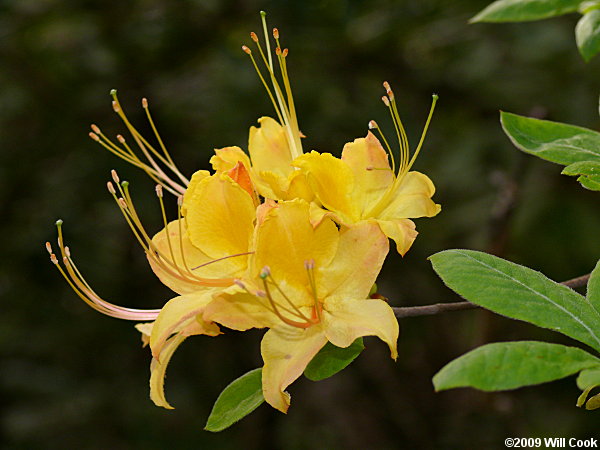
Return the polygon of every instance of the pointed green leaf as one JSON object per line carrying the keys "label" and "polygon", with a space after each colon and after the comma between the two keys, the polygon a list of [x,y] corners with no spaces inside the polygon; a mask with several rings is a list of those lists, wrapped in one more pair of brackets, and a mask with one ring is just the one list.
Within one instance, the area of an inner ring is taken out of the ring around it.
{"label": "pointed green leaf", "polygon": [[549,161],[565,165],[581,161],[600,161],[600,133],[584,128],[561,123],[525,117],[501,111],[501,121],[504,131],[516,147],[525,152]]}
{"label": "pointed green leaf", "polygon": [[497,0],[489,5],[477,15],[471,19],[471,22],[517,22],[538,20],[569,13],[577,11],[578,7],[582,0]]}
{"label": "pointed green leaf", "polygon": [[460,387],[471,387],[486,391],[508,390],[555,380],[574,374],[584,369],[600,365],[600,359],[578,348],[542,342],[528,341],[510,342],[488,344],[471,351],[449,363],[433,377],[433,383],[437,391]]}
{"label": "pointed green leaf", "polygon": [[600,176],[587,176],[583,175],[579,177],[578,177],[577,181],[585,188],[594,191],[600,191]]}
{"label": "pointed green leaf", "polygon": [[600,351],[600,313],[591,305],[587,299],[571,289],[553,281],[536,271],[485,253],[468,250],[445,250],[430,257],[434,269],[447,286],[471,302],[497,313],[514,319],[523,320],[538,326],[554,330],[580,341]]}
{"label": "pointed green leaf", "polygon": [[585,61],[587,62],[600,51],[600,10],[595,9],[583,15],[583,16],[578,22],[575,29],[577,46]]}
{"label": "pointed green leaf", "polygon": [[587,299],[594,308],[600,313],[600,259],[596,265],[590,276],[587,286]]}
{"label": "pointed green leaf", "polygon": [[304,371],[304,375],[312,381],[317,381],[328,378],[342,370],[350,364],[364,350],[363,338],[357,338],[348,348],[343,348],[337,347],[328,342],[310,362]]}
{"label": "pointed green leaf", "polygon": [[245,374],[228,385],[219,396],[213,407],[204,429],[208,431],[215,432],[222,431],[235,423],[253,411],[264,402],[262,390],[262,367],[251,371]]}
{"label": "pointed green leaf", "polygon": [[573,176],[578,175],[596,175],[600,176],[600,160],[598,161],[582,161],[574,163],[569,165],[563,169],[562,174]]}

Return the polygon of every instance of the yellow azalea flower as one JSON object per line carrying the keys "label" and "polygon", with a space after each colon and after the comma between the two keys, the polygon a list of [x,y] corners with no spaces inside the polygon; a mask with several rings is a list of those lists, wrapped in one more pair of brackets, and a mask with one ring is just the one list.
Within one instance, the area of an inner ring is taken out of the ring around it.
{"label": "yellow azalea flower", "polygon": [[258,120],[259,127],[251,127],[248,146],[249,157],[240,147],[228,147],[220,149],[215,149],[215,155],[210,159],[214,170],[218,172],[224,172],[232,170],[237,164],[241,164],[249,169],[254,187],[259,194],[266,198],[278,200],[290,200],[296,198],[301,198],[310,201],[314,199],[314,195],[307,184],[305,174],[292,167],[293,156],[285,129],[275,120],[269,117],[263,117]]}
{"label": "yellow azalea flower", "polygon": [[[335,157],[328,153],[313,152],[302,155],[293,161],[293,165],[306,174],[308,182],[316,197],[329,212],[342,224],[349,225],[360,223],[365,220],[375,220],[386,235],[395,241],[399,253],[403,255],[408,251],[417,235],[414,222],[409,218],[432,217],[439,213],[441,207],[430,199],[436,191],[433,183],[425,174],[410,170],[420,150],[435,104],[435,98],[420,142],[414,154],[410,159],[407,139],[395,105],[393,94],[387,83],[388,97],[384,97],[386,103],[390,108],[398,133],[400,144],[400,159],[397,173],[392,152],[388,145],[388,151],[392,158],[392,167],[389,163],[388,155],[378,139],[370,132],[365,136],[345,145],[341,159]],[[318,217],[328,213],[324,210],[319,211],[315,208],[312,213]],[[378,130],[377,124],[371,120],[370,127]]]}
{"label": "yellow azalea flower", "polygon": [[364,221],[357,225],[339,230],[332,219],[325,217],[316,226],[310,222],[310,205],[299,199],[294,201],[266,204],[261,207],[256,232],[255,252],[250,258],[249,276],[237,282],[237,286],[222,291],[204,308],[203,319],[237,330],[244,330],[254,327],[270,327],[262,340],[261,349],[264,362],[263,375],[263,391],[266,401],[280,411],[287,412],[291,398],[284,390],[302,374],[308,363],[328,341],[339,347],[349,347],[358,337],[376,335],[390,346],[392,359],[397,357],[398,323],[390,306],[382,300],[368,299],[368,294],[380,270],[388,250],[388,241],[374,221]]}

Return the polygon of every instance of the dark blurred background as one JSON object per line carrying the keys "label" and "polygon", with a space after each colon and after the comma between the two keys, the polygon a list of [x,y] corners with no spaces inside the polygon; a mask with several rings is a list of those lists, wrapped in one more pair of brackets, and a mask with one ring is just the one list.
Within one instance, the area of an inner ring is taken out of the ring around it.
{"label": "dark blurred background", "polygon": [[598,413],[575,408],[578,391],[573,377],[546,385],[490,395],[466,389],[434,394],[430,377],[447,362],[482,343],[515,339],[535,339],[574,344],[560,335],[477,310],[402,320],[399,361],[393,364],[383,343],[367,338],[367,349],[346,371],[318,384],[301,378],[290,389],[294,400],[287,417],[264,405],[240,423],[219,435],[201,431],[215,399],[227,383],[260,364],[260,331],[189,339],[177,352],[168,371],[167,393],[176,411],[157,409],[148,398],[149,355],[132,324],[99,315],[80,302],[50,263],[43,242],[55,240],[54,220],[64,218],[66,238],[82,271],[98,292],[118,304],[156,309],[174,295],[156,279],[105,187],[111,167],[131,181],[136,204],[151,232],[159,230],[161,222],[152,182],[141,172],[110,155],[87,137],[89,123],[97,123],[109,136],[126,131],[111,108],[109,90],[116,87],[132,121],[148,131],[139,100],[147,95],[160,132],[186,175],[206,167],[213,148],[234,145],[246,147],[248,128],[262,115],[273,115],[272,108],[241,45],[249,42],[248,31],[260,31],[259,10],[269,11],[270,26],[279,26],[284,46],[290,47],[289,67],[306,148],[339,154],[344,143],[365,134],[369,119],[375,119],[392,135],[392,125],[380,100],[383,79],[392,82],[411,141],[417,141],[434,92],[441,96],[425,147],[415,167],[435,180],[443,213],[434,219],[417,220],[420,236],[404,259],[390,254],[380,280],[381,291],[396,305],[418,305],[459,299],[438,280],[426,258],[439,250],[462,247],[490,251],[563,280],[590,272],[600,254],[598,197],[560,174],[560,167],[519,153],[501,132],[498,109],[597,128],[600,57],[586,65],[578,55],[574,39],[575,15],[530,24],[468,25],[467,20],[489,3],[485,0],[258,1],[99,1],[5,0],[0,3],[0,203],[2,210],[2,249],[0,335],[0,447],[17,449],[314,448],[502,448],[505,437],[597,437]]}

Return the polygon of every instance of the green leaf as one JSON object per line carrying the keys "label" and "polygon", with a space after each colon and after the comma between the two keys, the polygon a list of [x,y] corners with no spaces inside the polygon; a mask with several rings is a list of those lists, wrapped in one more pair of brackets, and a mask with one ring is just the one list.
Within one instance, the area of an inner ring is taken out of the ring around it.
{"label": "green leaf", "polygon": [[561,123],[525,117],[501,111],[501,121],[504,131],[516,147],[525,152],[549,161],[565,165],[581,161],[600,161],[600,133],[584,128]]}
{"label": "green leaf", "polygon": [[471,387],[486,391],[506,390],[556,380],[600,364],[599,359],[578,348],[542,342],[528,341],[510,342],[488,344],[471,351],[447,364],[433,378],[433,383],[437,391],[460,387]]}
{"label": "green leaf", "polygon": [[357,338],[348,348],[343,348],[337,347],[328,342],[310,362],[304,371],[304,375],[312,381],[317,381],[328,378],[342,370],[350,364],[364,350],[363,338]]}
{"label": "green leaf", "polygon": [[569,13],[577,11],[582,0],[497,0],[489,5],[469,21],[471,22],[517,22],[538,20]]}
{"label": "green leaf", "polygon": [[581,175],[578,180],[585,187],[591,190],[600,190],[600,161],[581,161],[569,165],[563,169],[562,174],[574,176]]}
{"label": "green leaf", "polygon": [[581,176],[576,180],[585,188],[594,191],[600,191],[600,176]]}
{"label": "green leaf", "polygon": [[536,271],[485,253],[468,250],[445,250],[430,257],[434,269],[448,287],[473,303],[514,319],[523,320],[538,326],[554,330],[580,341],[600,351],[600,313],[591,305],[587,299],[571,289],[553,281]]}
{"label": "green leaf", "polygon": [[235,423],[253,411],[264,402],[262,390],[262,367],[251,371],[245,374],[231,383],[222,391],[214,405],[204,429],[208,431],[215,432],[222,431]]}
{"label": "green leaf", "polygon": [[583,15],[575,27],[576,40],[578,48],[585,61],[587,62],[600,51],[600,10],[595,9]]}
{"label": "green leaf", "polygon": [[592,272],[588,281],[587,288],[587,299],[594,308],[600,313],[600,259],[596,265]]}

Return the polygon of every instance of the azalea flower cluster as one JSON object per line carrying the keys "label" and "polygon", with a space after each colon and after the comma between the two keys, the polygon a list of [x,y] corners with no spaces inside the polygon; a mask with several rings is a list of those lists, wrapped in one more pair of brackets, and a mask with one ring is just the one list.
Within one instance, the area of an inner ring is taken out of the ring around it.
{"label": "azalea flower cluster", "polygon": [[[379,133],[386,148],[372,132],[345,145],[340,158],[328,153],[304,153],[287,70],[288,50],[280,47],[278,30],[274,28],[275,50],[274,58],[266,35],[264,44],[251,32],[256,51],[244,46],[275,107],[277,118],[263,117],[250,129],[247,152],[236,146],[217,149],[210,161],[213,171],[199,170],[188,180],[175,165],[155,127],[146,99],[141,101],[159,146],[154,146],[130,124],[114,91],[113,108],[124,122],[139,150],[137,154],[121,134],[113,142],[94,124],[90,136],[108,150],[147,173],[155,182],[165,227],[151,238],[137,214],[127,182],[121,182],[115,171],[107,186],[144,251],[152,270],[164,284],[178,294],[158,310],[138,310],[118,306],[101,298],[83,278],[63,241],[62,222],[58,222],[60,260],[47,243],[51,259],[74,290],[89,305],[108,316],[140,322],[136,325],[152,352],[150,395],[156,405],[171,408],[164,395],[164,374],[174,351],[191,335],[219,336],[224,328],[243,331],[253,328],[267,328],[260,348],[264,362],[262,377],[264,399],[275,408],[286,413],[291,400],[286,388],[301,375],[310,361],[327,342],[345,349],[361,336],[377,336],[388,345],[393,359],[397,358],[398,323],[387,301],[368,296],[389,250],[388,238],[393,240],[400,255],[408,252],[417,234],[412,218],[435,216],[441,208],[431,200],[435,186],[425,174],[410,170],[420,150],[435,104],[435,98],[420,141],[412,156],[391,88],[386,82],[383,100],[390,111],[398,137],[399,151],[394,152],[373,120],[368,128]],[[166,191],[177,198],[178,214],[175,220],[167,220],[163,198]]]}

